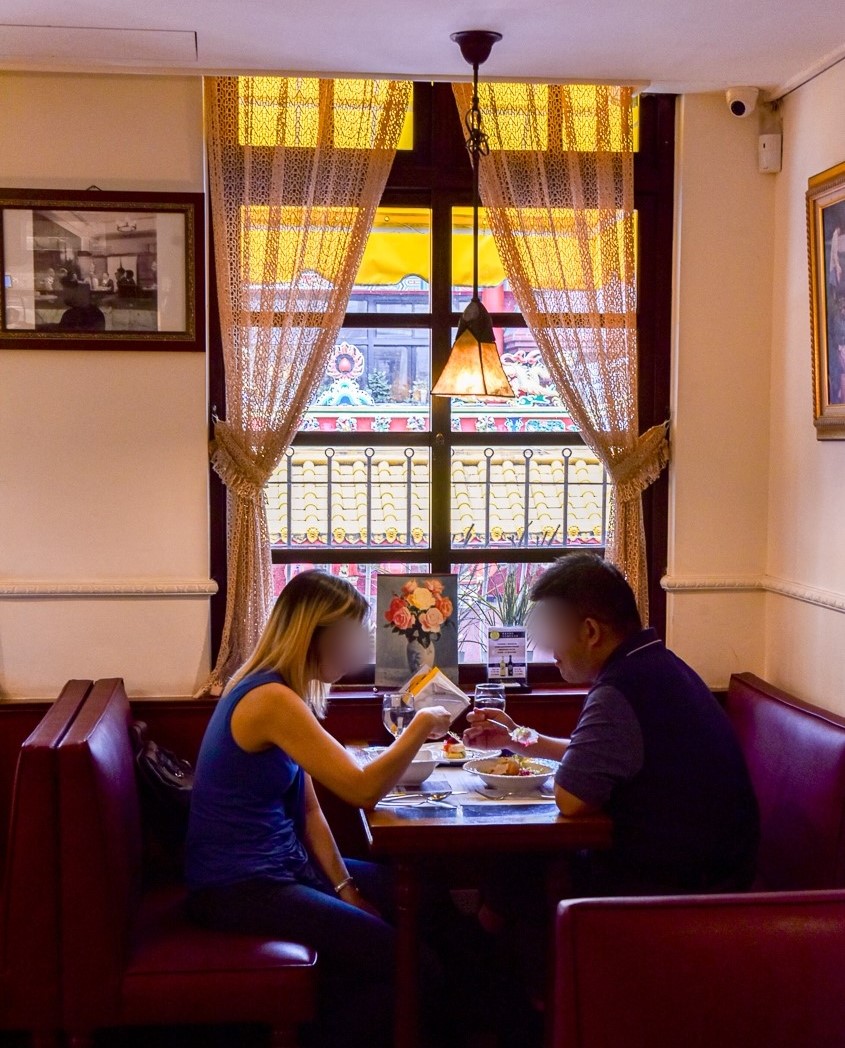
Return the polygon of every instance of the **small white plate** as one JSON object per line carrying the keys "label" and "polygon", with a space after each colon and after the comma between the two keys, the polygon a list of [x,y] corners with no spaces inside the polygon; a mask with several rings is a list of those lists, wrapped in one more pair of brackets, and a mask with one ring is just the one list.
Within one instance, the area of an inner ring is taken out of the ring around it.
{"label": "small white plate", "polygon": [[467,748],[464,757],[450,757],[445,755],[441,749],[438,750],[438,762],[440,765],[453,766],[463,766],[466,761],[488,757],[496,757],[501,755],[501,750],[483,750]]}

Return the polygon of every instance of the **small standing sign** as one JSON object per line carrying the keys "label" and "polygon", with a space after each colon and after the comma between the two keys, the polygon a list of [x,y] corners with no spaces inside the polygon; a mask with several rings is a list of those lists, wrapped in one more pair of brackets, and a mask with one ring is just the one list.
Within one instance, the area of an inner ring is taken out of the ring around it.
{"label": "small standing sign", "polygon": [[488,629],[487,666],[488,680],[512,688],[525,688],[527,684],[526,627],[508,626]]}

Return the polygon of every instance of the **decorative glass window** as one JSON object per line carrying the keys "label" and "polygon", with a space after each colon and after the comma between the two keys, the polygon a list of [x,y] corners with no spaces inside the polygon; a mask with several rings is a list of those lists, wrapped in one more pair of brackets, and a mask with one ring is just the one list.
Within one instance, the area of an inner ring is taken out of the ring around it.
{"label": "decorative glass window", "polygon": [[[377,573],[451,572],[459,575],[462,660],[469,664],[483,662],[487,627],[524,620],[530,583],[558,556],[571,549],[604,550],[608,523],[608,480],[598,460],[584,444],[560,398],[513,295],[482,209],[480,252],[480,293],[491,315],[504,366],[517,395],[511,402],[430,398],[432,380],[446,361],[460,315],[471,293],[471,173],[451,84],[416,84],[401,143],[324,376],[295,439],[266,488],[276,591],[298,572],[317,565],[351,580],[375,607]],[[312,78],[288,78],[284,106],[276,84],[247,107],[241,99],[240,141],[260,145],[280,141],[304,148],[315,143],[319,121],[331,110],[336,146],[359,145],[362,132],[343,120],[361,82],[346,79],[327,86]],[[671,242],[667,238],[663,262],[649,254],[645,281],[641,269],[645,243],[638,248],[638,312],[650,361],[642,426],[664,418],[668,363],[669,297],[659,298],[654,276],[659,264],[666,288],[670,286]],[[670,106],[657,135],[655,111],[663,103],[649,97],[647,151],[636,156],[645,176],[636,191],[648,208],[634,217],[636,236],[645,220],[650,244],[658,240],[660,215],[671,215],[672,148]],[[260,242],[270,216],[259,208],[244,214],[250,238],[251,281],[284,283],[290,268],[281,239],[278,259],[265,258]],[[506,144],[524,128],[528,108],[511,92],[511,108],[498,122]],[[581,132],[577,120],[567,148],[593,151],[587,118]],[[273,218],[295,226],[302,216],[282,201]],[[569,296],[567,323],[577,323],[577,297]],[[635,113],[635,137],[640,138],[643,103]],[[548,119],[548,141],[564,131]],[[562,234],[573,218],[561,209]],[[327,207],[321,218],[330,228],[333,210]],[[319,263],[315,260],[314,285],[320,284]]]}

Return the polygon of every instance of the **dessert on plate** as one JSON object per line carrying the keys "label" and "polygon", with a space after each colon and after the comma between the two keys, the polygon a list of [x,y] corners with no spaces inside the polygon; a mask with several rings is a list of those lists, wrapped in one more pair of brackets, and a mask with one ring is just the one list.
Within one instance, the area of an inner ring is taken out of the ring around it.
{"label": "dessert on plate", "polygon": [[448,737],[444,740],[442,749],[444,757],[448,759],[466,759],[467,753],[464,743],[459,739]]}

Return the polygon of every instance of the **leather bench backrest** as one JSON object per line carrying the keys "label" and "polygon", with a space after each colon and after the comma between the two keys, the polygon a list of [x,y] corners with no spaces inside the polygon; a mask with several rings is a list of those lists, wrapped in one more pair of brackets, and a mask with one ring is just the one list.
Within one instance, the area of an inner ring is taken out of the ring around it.
{"label": "leather bench backrest", "polygon": [[556,930],[555,1025],[554,1048],[791,1048],[842,1045],[845,1028],[845,892],[789,893],[711,896],[580,900],[560,904]]}
{"label": "leather bench backrest", "polygon": [[89,1023],[117,1014],[121,979],[129,951],[131,927],[137,912],[141,886],[141,833],[139,800],[129,733],[130,711],[123,683],[119,678],[97,681],[81,712],[59,747],[62,896],[62,954],[66,1029],[87,1028]]}
{"label": "leather bench backrest", "polygon": [[29,737],[22,744],[17,761],[12,800],[2,901],[0,1019],[6,1028],[51,1030],[60,1027],[59,950],[59,844],[57,746],[77,715],[93,684],[90,680],[70,680]]}
{"label": "leather bench backrest", "polygon": [[737,674],[731,678],[725,708],[740,740],[759,804],[761,821],[761,841],[758,862],[758,885],[767,890],[795,890],[845,887],[845,720],[804,703],[751,674]]}

